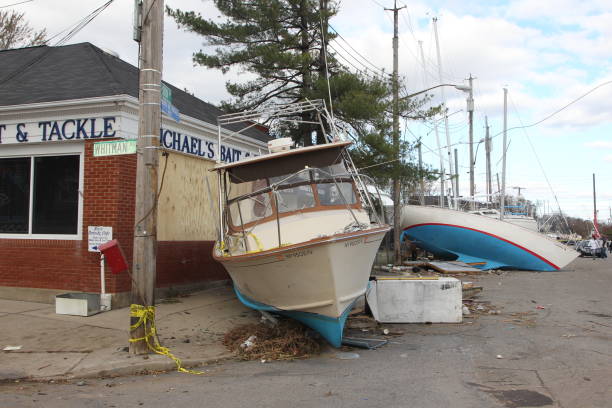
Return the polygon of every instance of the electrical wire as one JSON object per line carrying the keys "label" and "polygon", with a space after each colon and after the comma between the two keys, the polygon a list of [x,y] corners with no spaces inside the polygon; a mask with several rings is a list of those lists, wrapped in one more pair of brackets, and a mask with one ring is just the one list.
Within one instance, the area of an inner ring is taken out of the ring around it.
{"label": "electrical wire", "polygon": [[[362,73],[366,76],[373,79],[381,79],[381,76],[377,76],[373,74],[369,74],[367,70],[371,69],[361,63],[361,66],[366,68],[361,68],[354,63],[345,56],[330,44],[326,46],[335,52],[335,56],[339,57],[348,64],[355,69],[358,73]],[[356,62],[356,63],[360,63],[360,61],[356,59],[352,54],[348,53]],[[336,45],[341,46],[340,44],[336,43]],[[344,52],[347,51],[343,48]]]}
{"label": "electrical wire", "polygon": [[[612,80],[601,83],[580,96],[547,116],[540,120],[531,124],[522,126],[513,127],[506,130],[507,133],[511,130],[521,129],[525,129],[536,126],[553,117],[567,108],[595,91],[600,88],[606,85],[612,84]],[[504,133],[503,131],[498,133],[491,137],[492,139]]]}
{"label": "electrical wire", "polygon": [[22,4],[27,3],[34,1],[35,0],[27,0],[23,1],[15,3],[2,6],[0,6],[0,9],[5,8],[6,8]]}
{"label": "electrical wire", "polygon": [[382,69],[374,64],[365,57],[354,48],[336,29],[328,23],[328,27],[341,39],[347,44],[350,49],[351,49],[360,57],[373,68],[368,68],[376,71],[380,71],[384,75],[390,75],[383,70],[385,69]]}
{"label": "electrical wire", "polygon": [[[86,26],[111,4],[115,0],[109,0],[97,8],[77,23],[71,27],[70,31],[55,44],[54,47],[59,46],[64,44],[80,31]],[[53,49],[53,47],[48,47],[39,55],[16,69],[1,80],[0,81],[0,86],[13,79],[25,72],[32,66],[46,58]],[[51,40],[67,30],[68,28],[46,40],[44,44],[47,45]]]}

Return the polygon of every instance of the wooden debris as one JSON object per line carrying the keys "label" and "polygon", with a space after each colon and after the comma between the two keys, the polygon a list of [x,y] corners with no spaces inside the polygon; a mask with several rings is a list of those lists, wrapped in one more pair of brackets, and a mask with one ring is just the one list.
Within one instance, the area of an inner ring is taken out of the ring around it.
{"label": "wooden debris", "polygon": [[[303,359],[315,354],[319,354],[321,350],[321,343],[313,337],[309,329],[293,319],[279,320],[278,325],[271,327],[264,324],[248,324],[237,327],[226,333],[224,338],[223,343],[229,350],[236,353],[239,358],[246,360],[282,360]],[[241,346],[247,344],[246,348]]]}

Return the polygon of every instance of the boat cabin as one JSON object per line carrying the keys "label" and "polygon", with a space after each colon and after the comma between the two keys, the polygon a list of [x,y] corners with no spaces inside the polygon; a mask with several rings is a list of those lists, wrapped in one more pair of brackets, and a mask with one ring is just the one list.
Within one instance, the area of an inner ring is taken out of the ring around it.
{"label": "boat cabin", "polygon": [[351,142],[339,142],[290,150],[260,156],[234,163],[216,165],[222,190],[225,194],[222,207],[222,223],[220,227],[224,234],[221,238],[224,253],[231,256],[269,250],[342,233],[364,224],[370,225],[370,217],[362,204],[360,191],[357,187],[355,174],[349,170],[345,161],[344,151]]}

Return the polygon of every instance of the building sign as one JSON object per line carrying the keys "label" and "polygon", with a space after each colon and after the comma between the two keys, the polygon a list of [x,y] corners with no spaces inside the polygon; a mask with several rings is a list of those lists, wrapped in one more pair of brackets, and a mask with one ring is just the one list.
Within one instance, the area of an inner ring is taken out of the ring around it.
{"label": "building sign", "polygon": [[25,122],[9,124],[4,124],[0,123],[0,144],[13,144],[39,142],[51,142],[67,140],[96,139],[117,137],[115,127],[117,118],[113,117],[91,118],[81,118],[58,120],[53,120],[34,122]]}
{"label": "building sign", "polygon": [[170,104],[172,104],[173,99],[172,98],[172,93],[171,89],[162,82],[161,87],[161,99],[168,102]]}
{"label": "building sign", "polygon": [[103,244],[111,240],[112,240],[112,227],[100,226],[88,226],[88,252],[99,252],[98,247]]}
{"label": "building sign", "polygon": [[162,99],[160,104],[162,112],[169,116],[177,122],[180,122],[180,113],[178,109],[176,107],[166,100]]}
{"label": "building sign", "polygon": [[[121,138],[125,141],[110,141],[94,144],[94,157],[135,153],[135,142],[137,131],[137,122],[128,120],[119,116],[106,116],[104,117],[94,117],[14,123],[0,123],[0,145],[60,142],[92,139]],[[159,143],[162,147],[189,155],[212,160],[217,160],[217,139],[186,134],[177,129],[161,127]],[[235,144],[221,144],[221,162],[234,162],[257,154],[255,150],[247,150],[244,145],[239,142]]]}
{"label": "building sign", "polygon": [[137,140],[118,140],[116,141],[100,142],[94,143],[93,150],[93,156],[97,157],[118,155],[131,154],[136,153],[137,149]]}
{"label": "building sign", "polygon": [[[209,139],[200,138],[195,136],[185,134],[171,129],[161,128],[160,133],[160,145],[167,149],[169,149],[195,156],[215,160],[217,159],[217,142]],[[246,151],[234,146],[221,144],[221,161],[226,162],[234,162],[256,154],[252,152]]]}

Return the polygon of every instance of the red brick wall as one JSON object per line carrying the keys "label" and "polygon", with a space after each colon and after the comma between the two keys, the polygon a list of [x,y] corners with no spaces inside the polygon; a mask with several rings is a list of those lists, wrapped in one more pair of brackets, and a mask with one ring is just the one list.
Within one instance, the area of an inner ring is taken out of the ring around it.
{"label": "red brick wall", "polygon": [[157,262],[157,287],[168,287],[177,284],[187,284],[195,282],[208,281],[215,281],[229,279],[229,276],[221,264],[213,260],[212,255],[212,249],[215,243],[211,241],[158,241]]}
{"label": "red brick wall", "polygon": [[[136,162],[136,155],[92,157],[93,141],[88,139],[85,143],[84,165],[83,228],[81,241],[24,239],[0,239],[0,286],[39,288],[92,292],[100,292],[100,279],[99,254],[87,250],[87,226],[112,226],[113,237],[119,240],[130,265],[132,261]],[[158,248],[158,286],[162,287],[206,281],[228,279],[228,275],[221,265],[211,259],[212,242],[160,242]],[[113,293],[129,291],[131,284],[127,274],[111,275],[107,268],[106,281],[106,292]]]}

